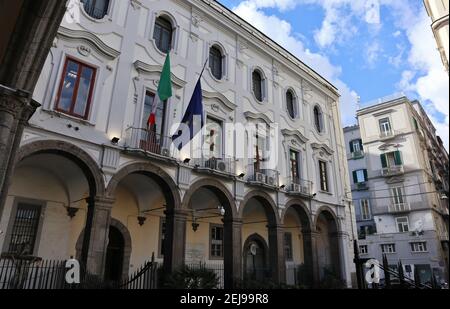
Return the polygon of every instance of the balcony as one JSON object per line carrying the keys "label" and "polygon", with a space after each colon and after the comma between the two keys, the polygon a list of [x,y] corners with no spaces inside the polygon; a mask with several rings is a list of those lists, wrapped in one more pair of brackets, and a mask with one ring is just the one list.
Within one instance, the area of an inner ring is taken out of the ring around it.
{"label": "balcony", "polygon": [[261,164],[262,166],[262,162],[256,162],[253,158],[247,166],[248,173],[249,177],[248,175],[247,181],[251,184],[262,185],[273,187],[279,187],[279,172],[276,170],[259,168]]}
{"label": "balcony", "polygon": [[388,208],[390,213],[395,213],[408,212],[410,211],[410,207],[409,203],[393,203],[388,206]]}
{"label": "balcony", "polygon": [[304,196],[306,197],[311,198],[312,194],[312,183],[311,181],[295,178],[290,178],[288,186],[286,190],[288,195],[297,195]]}
{"label": "balcony", "polygon": [[351,158],[354,159],[359,159],[364,157],[364,151],[360,150],[359,151],[355,151],[351,153]]}
{"label": "balcony", "polygon": [[127,151],[139,151],[159,157],[166,158],[174,158],[174,154],[175,150],[173,146],[171,151],[172,140],[171,137],[158,134],[150,130],[142,128],[137,128],[131,127],[126,130],[125,147]]}
{"label": "balcony", "polygon": [[394,176],[396,175],[400,175],[404,173],[404,169],[403,165],[396,165],[398,166],[394,166],[383,168],[381,171],[381,176],[386,177]]}
{"label": "balcony", "polygon": [[368,186],[367,182],[362,182],[355,184],[356,190],[362,191],[363,190],[368,190]]}
{"label": "balcony", "polygon": [[385,140],[388,139],[393,138],[399,134],[401,132],[399,132],[395,130],[391,130],[387,131],[384,131],[380,132],[380,138],[381,140]]}
{"label": "balcony", "polygon": [[218,158],[212,157],[210,158],[204,158],[194,159],[191,161],[194,167],[194,171],[201,173],[206,173],[219,175],[226,176],[235,176],[235,164],[236,160],[233,158]]}

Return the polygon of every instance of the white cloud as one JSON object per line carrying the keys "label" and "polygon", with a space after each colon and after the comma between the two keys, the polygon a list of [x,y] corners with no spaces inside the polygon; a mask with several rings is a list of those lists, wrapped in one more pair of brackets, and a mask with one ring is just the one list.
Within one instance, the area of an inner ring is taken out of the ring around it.
{"label": "white cloud", "polygon": [[250,22],[255,27],[273,39],[278,43],[291,52],[336,86],[341,94],[340,105],[344,108],[346,112],[342,114],[342,122],[346,125],[355,123],[356,105],[356,100],[357,96],[356,92],[349,87],[339,78],[342,71],[340,67],[332,64],[326,56],[312,52],[304,46],[303,42],[294,34],[290,23],[275,16],[269,16],[259,9],[268,7],[279,8],[285,8],[297,1],[288,1],[280,6],[281,1],[266,1],[248,0],[240,3],[233,11],[244,19]]}
{"label": "white cloud", "polygon": [[379,55],[382,51],[382,49],[380,45],[377,41],[373,41],[366,45],[365,54],[366,52],[366,60],[369,66],[369,68],[374,68],[379,58]]}

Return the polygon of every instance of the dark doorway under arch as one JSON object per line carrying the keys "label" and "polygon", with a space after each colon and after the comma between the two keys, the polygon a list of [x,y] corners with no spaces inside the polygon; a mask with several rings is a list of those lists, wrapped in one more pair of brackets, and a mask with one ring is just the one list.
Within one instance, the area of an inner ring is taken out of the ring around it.
{"label": "dark doorway under arch", "polygon": [[108,243],[105,262],[105,272],[104,277],[106,281],[118,281],[122,279],[124,254],[125,244],[124,238],[122,234],[119,229],[111,225],[109,228]]}
{"label": "dark doorway under arch", "polygon": [[245,280],[255,280],[260,281],[271,277],[270,271],[268,267],[268,249],[267,245],[265,241],[259,234],[254,234],[249,236],[245,242],[243,255],[244,263],[244,276]]}

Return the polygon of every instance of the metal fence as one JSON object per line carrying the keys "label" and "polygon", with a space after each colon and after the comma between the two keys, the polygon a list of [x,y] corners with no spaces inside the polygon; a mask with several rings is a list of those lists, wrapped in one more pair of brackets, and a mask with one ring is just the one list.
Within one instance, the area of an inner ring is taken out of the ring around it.
{"label": "metal fence", "polygon": [[224,266],[223,264],[205,263],[187,263],[186,266],[192,269],[206,269],[214,272],[215,273],[218,280],[218,283],[216,287],[218,289],[223,289],[224,287]]}
{"label": "metal fence", "polygon": [[0,289],[61,289],[66,287],[65,276],[66,272],[65,261],[48,260],[46,261],[38,259],[22,259],[2,258],[0,261]]}

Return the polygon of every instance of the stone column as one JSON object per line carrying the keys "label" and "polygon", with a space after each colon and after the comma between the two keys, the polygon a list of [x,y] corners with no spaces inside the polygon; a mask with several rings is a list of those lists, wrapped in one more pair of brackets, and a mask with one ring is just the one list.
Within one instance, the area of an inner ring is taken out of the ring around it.
{"label": "stone column", "polygon": [[348,270],[348,264],[347,264],[349,260],[348,251],[349,253],[348,246],[348,234],[345,232],[341,231],[336,233],[336,235],[331,239],[336,241],[338,245],[338,249],[337,256],[339,256],[339,264],[340,278],[346,282],[347,286],[351,286],[351,280],[350,273]]}
{"label": "stone column", "polygon": [[286,283],[286,269],[284,253],[284,230],[283,226],[279,225],[268,225],[269,250],[269,263],[272,273],[273,280],[278,283]]}
{"label": "stone column", "polygon": [[27,92],[13,89],[0,85],[0,216],[1,218],[3,208],[14,168],[17,150],[18,150],[24,128],[31,116],[40,105],[31,98],[31,94]]}
{"label": "stone column", "polygon": [[186,235],[186,223],[189,212],[185,210],[177,209],[170,209],[165,212],[166,216],[166,231],[165,236],[164,259],[164,267],[166,274],[177,268],[184,265],[185,257]]}
{"label": "stone column", "polygon": [[305,248],[310,247],[310,256],[307,260],[306,251],[305,254],[305,266],[310,270],[310,274],[312,282],[311,282],[313,287],[317,287],[320,281],[319,270],[318,256],[317,247],[317,239],[320,235],[314,231],[304,231],[303,234],[304,246]]}
{"label": "stone column", "polygon": [[242,234],[242,221],[234,219],[224,219],[224,286],[226,289],[235,288],[237,282],[242,280]]}
{"label": "stone column", "polygon": [[82,249],[82,260],[86,266],[86,270],[91,274],[103,278],[104,273],[105,261],[108,243],[108,237],[111,218],[111,211],[114,201],[114,199],[103,197],[96,197],[88,200],[88,207],[87,216]]}

